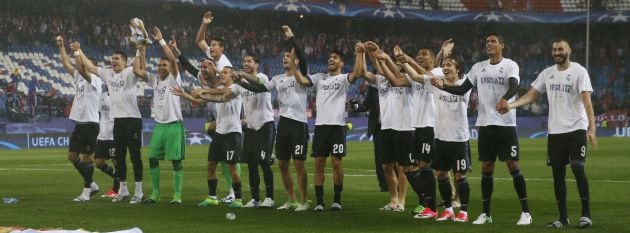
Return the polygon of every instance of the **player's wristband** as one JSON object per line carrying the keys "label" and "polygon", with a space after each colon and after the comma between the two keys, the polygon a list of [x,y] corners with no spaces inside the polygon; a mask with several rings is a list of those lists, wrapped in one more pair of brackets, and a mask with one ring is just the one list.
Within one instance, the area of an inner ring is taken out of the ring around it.
{"label": "player's wristband", "polygon": [[165,46],[167,44],[164,39],[163,39],[159,40],[160,47],[161,46]]}
{"label": "player's wristband", "polygon": [[75,50],[77,51],[74,51],[73,55],[74,53],[74,56],[80,56],[81,52],[80,50]]}

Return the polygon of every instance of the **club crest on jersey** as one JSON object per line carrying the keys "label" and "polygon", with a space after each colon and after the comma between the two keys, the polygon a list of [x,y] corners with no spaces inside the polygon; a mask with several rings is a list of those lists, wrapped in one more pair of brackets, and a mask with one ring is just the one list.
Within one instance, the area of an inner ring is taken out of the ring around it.
{"label": "club crest on jersey", "polygon": [[499,71],[502,75],[504,68],[503,67],[500,67]]}
{"label": "club crest on jersey", "polygon": [[484,73],[482,72],[486,72],[486,69],[484,67],[481,72]]}
{"label": "club crest on jersey", "polygon": [[570,81],[570,79],[571,75],[569,73],[566,77],[566,81]]}
{"label": "club crest on jersey", "polygon": [[554,77],[552,74],[549,79],[553,79]]}

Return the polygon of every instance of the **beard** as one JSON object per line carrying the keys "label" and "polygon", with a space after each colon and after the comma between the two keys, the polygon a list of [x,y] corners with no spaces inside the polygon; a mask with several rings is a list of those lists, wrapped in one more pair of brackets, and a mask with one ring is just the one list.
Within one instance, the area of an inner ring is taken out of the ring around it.
{"label": "beard", "polygon": [[569,54],[561,54],[553,56],[555,64],[561,64],[566,62],[568,55]]}

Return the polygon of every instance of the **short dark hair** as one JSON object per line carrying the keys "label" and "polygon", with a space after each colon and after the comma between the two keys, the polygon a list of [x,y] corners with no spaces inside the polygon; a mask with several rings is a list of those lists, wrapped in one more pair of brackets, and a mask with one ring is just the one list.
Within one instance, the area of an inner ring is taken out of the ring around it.
{"label": "short dark hair", "polygon": [[571,47],[571,44],[567,38],[561,37],[557,37],[559,38],[555,38],[553,41],[553,43],[565,42],[566,43],[570,46],[568,47]]}
{"label": "short dark hair", "polygon": [[418,51],[419,54],[421,52],[419,51],[426,50],[429,54],[434,60],[436,58],[435,54],[432,50],[427,47],[421,47]]}
{"label": "short dark hair", "polygon": [[499,33],[495,32],[491,32],[487,34],[486,37],[486,38],[492,36],[493,36],[497,37],[497,41],[498,40],[500,44],[504,44],[504,39]]}
{"label": "short dark hair", "polygon": [[260,60],[258,56],[253,53],[250,52],[246,54],[245,57],[251,57],[256,64],[260,64]]}
{"label": "short dark hair", "polygon": [[125,52],[118,50],[117,50],[113,52],[114,55],[117,54],[121,56],[126,62],[128,57]]}
{"label": "short dark hair", "polygon": [[344,53],[339,50],[333,50],[329,52],[329,55],[334,54],[338,55],[341,60],[344,61],[344,55],[345,57]]}
{"label": "short dark hair", "polygon": [[211,41],[217,41],[219,45],[219,47],[225,48],[225,39],[221,37],[212,37]]}

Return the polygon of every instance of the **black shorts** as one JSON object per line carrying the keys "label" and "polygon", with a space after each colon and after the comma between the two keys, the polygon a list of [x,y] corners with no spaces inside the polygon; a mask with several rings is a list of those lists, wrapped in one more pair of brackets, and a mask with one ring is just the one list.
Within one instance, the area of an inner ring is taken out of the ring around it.
{"label": "black shorts", "polygon": [[397,162],[400,166],[407,166],[417,164],[419,158],[416,158],[413,154],[414,135],[414,131],[399,131],[390,129],[386,129],[381,131],[382,143],[382,150],[383,152],[382,163],[385,164]]}
{"label": "black shorts", "polygon": [[240,162],[240,156],[242,148],[241,139],[241,134],[237,132],[231,132],[233,133],[223,134],[217,133],[212,139],[209,149],[208,157],[208,161],[224,161],[229,164],[234,164]]}
{"label": "black shorts", "polygon": [[478,144],[479,161],[490,161],[495,162],[498,156],[500,161],[512,160],[517,161],[520,159],[518,138],[516,130],[516,127],[508,126],[493,126],[485,126],[479,127]]}
{"label": "black shorts", "polygon": [[269,165],[273,164],[274,159],[273,150],[274,143],[276,134],[274,122],[271,121],[264,124],[260,129],[256,130],[245,127],[244,128],[243,154],[242,159],[244,162],[257,164],[264,163]]}
{"label": "black shorts", "polygon": [[332,156],[339,157],[344,157],[346,154],[346,126],[330,125],[319,125],[315,127],[313,143],[313,152],[312,157],[327,157],[332,154]]}
{"label": "black shorts", "polygon": [[564,166],[568,164],[572,161],[577,161],[584,162],[586,158],[587,147],[586,130],[577,130],[572,132],[559,134],[548,134],[548,143],[547,147],[548,153],[547,166]]}
{"label": "black shorts", "polygon": [[99,123],[77,123],[73,132],[70,138],[69,147],[69,152],[75,152],[85,154],[89,154],[93,153],[95,149],[96,139],[99,133]]}
{"label": "black shorts", "polygon": [[431,162],[435,154],[435,136],[433,127],[426,127],[422,128],[416,128],[414,136],[414,156],[420,160],[429,163]]}
{"label": "black shorts", "polygon": [[306,157],[308,149],[308,141],[309,137],[308,132],[308,127],[306,123],[283,117],[280,117],[277,130],[276,147],[276,154],[278,159],[283,160],[289,160],[292,158],[295,160],[306,160]]}
{"label": "black shorts", "polygon": [[142,126],[142,118],[114,118],[114,128],[113,133],[115,144],[115,153],[116,157],[119,161],[123,161],[127,153],[127,149],[129,149],[129,154],[133,157],[141,157],[142,134],[141,136]]}
{"label": "black shorts", "polygon": [[469,156],[469,146],[467,142],[462,142],[442,141],[436,138],[435,142],[436,148],[436,155],[433,160],[433,168],[440,171],[447,171],[452,169],[456,173],[465,173],[471,171],[471,166]]}
{"label": "black shorts", "polygon": [[114,159],[115,157],[115,144],[113,140],[97,140],[96,143],[96,147],[95,156],[93,156],[97,159],[106,159],[104,160],[110,159]]}

